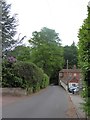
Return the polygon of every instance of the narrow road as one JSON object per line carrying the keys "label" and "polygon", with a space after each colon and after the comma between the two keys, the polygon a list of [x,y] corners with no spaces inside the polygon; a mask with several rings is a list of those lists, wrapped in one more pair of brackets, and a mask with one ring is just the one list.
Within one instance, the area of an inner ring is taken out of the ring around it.
{"label": "narrow road", "polygon": [[50,86],[45,89],[45,90],[38,93],[32,96],[30,96],[27,98],[20,100],[17,101],[11,104],[10,104],[3,106],[2,111],[2,117],[5,118],[68,118],[67,112],[68,110],[68,96],[65,90],[59,86]]}

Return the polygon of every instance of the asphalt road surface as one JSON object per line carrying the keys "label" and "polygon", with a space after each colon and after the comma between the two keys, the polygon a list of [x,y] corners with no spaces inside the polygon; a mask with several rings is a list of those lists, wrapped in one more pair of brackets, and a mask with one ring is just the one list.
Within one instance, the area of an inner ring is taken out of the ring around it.
{"label": "asphalt road surface", "polygon": [[68,110],[68,96],[66,92],[62,87],[58,86],[50,86],[45,89],[45,90],[38,93],[34,95],[32,95],[24,99],[14,102],[14,103],[3,106],[2,111],[2,117],[5,118],[68,118],[67,112]]}

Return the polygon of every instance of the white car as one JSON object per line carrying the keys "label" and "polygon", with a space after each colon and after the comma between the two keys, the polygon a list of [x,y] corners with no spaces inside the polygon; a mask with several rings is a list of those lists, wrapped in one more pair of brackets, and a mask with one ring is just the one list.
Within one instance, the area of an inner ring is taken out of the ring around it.
{"label": "white car", "polygon": [[73,94],[79,91],[79,87],[77,86],[72,86],[69,88],[69,92],[73,93]]}
{"label": "white car", "polygon": [[78,92],[79,91],[79,87],[76,87],[74,90],[74,92]]}

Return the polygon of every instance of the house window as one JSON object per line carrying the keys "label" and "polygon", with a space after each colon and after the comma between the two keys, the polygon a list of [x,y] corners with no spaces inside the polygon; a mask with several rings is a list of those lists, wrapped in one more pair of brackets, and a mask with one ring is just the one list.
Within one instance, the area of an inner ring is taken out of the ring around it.
{"label": "house window", "polygon": [[59,76],[62,77],[63,77],[63,73],[59,73]]}
{"label": "house window", "polygon": [[76,87],[76,84],[72,84],[73,87]]}

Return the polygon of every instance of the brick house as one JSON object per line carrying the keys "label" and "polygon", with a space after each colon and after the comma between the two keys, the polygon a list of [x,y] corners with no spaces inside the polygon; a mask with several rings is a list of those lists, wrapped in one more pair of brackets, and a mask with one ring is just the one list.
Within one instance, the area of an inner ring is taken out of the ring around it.
{"label": "brick house", "polygon": [[82,81],[81,77],[82,79],[81,74],[81,70],[80,69],[76,69],[75,65],[73,69],[63,69],[60,71],[59,72],[59,85],[63,86],[66,90],[70,87],[73,86],[77,86],[81,87],[82,85]]}

